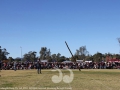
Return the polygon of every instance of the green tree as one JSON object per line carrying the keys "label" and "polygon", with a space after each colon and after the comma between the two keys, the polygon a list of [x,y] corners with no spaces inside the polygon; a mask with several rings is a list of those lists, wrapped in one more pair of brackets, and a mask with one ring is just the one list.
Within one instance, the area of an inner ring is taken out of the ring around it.
{"label": "green tree", "polygon": [[52,62],[52,57],[50,55],[48,59],[47,58],[48,62]]}
{"label": "green tree", "polygon": [[88,60],[93,60],[92,55],[88,54],[85,58],[85,60],[90,61]]}
{"label": "green tree", "polygon": [[86,46],[81,46],[80,48],[76,50],[75,56],[79,59],[85,60],[86,57],[89,53],[86,48]]}
{"label": "green tree", "polygon": [[116,54],[116,58],[119,59],[120,59],[120,54]]}
{"label": "green tree", "polygon": [[60,59],[61,55],[59,52],[56,56],[57,63]]}
{"label": "green tree", "polygon": [[52,56],[51,54],[52,60],[56,60],[57,56],[56,58],[56,54],[52,54]]}
{"label": "green tree", "polygon": [[14,61],[21,62],[21,58],[19,57],[18,57],[14,59]]}
{"label": "green tree", "polygon": [[51,60],[51,53],[49,48],[46,52],[46,53],[45,57],[46,55],[45,59],[49,60],[47,61]]}
{"label": "green tree", "polygon": [[58,61],[58,62],[62,62],[66,60],[66,57],[65,56],[61,56],[59,60]]}
{"label": "green tree", "polygon": [[0,45],[0,60],[6,60],[7,58],[8,53],[9,54],[5,48],[2,49]]}
{"label": "green tree", "polygon": [[45,60],[47,57],[48,59],[51,53],[49,48],[48,50],[46,47],[45,47],[41,47],[41,49],[39,53],[40,55],[40,59]]}
{"label": "green tree", "polygon": [[101,62],[102,60],[103,54],[99,52],[97,52],[97,53],[93,55],[93,58],[94,62]]}
{"label": "green tree", "polygon": [[37,59],[36,54],[38,52],[33,51],[29,51],[29,52],[23,55],[24,56],[23,59],[25,61],[30,60],[31,61],[35,61]]}
{"label": "green tree", "polygon": [[13,62],[15,60],[11,57],[8,58],[9,62]]}

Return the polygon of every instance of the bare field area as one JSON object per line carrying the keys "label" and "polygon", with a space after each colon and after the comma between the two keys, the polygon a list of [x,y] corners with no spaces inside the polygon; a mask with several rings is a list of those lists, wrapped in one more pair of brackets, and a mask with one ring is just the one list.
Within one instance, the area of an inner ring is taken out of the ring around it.
{"label": "bare field area", "polygon": [[[73,81],[70,83],[66,83],[62,81],[58,83],[54,83],[52,80],[52,77],[55,75],[59,76],[59,72],[57,71],[53,72],[52,69],[48,69],[46,70],[42,70],[42,74],[37,74],[37,70],[16,70],[18,71],[10,70],[1,70],[0,75],[1,75],[0,80],[0,90],[13,90],[11,89],[18,90],[120,90],[120,70],[118,69],[86,69],[82,69],[82,71],[74,70],[72,70],[74,75]],[[70,75],[70,72],[67,70],[61,70],[63,75]]]}

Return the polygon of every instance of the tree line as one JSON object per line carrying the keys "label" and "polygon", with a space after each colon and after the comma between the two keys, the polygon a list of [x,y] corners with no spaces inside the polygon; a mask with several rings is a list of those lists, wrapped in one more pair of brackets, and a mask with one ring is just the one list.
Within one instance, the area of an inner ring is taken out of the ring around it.
{"label": "tree line", "polygon": [[[109,59],[114,59],[112,58],[120,59],[120,54],[115,54],[107,53],[103,54],[99,52],[95,53],[94,55],[90,55],[88,51],[87,50],[86,46],[82,46],[78,49],[76,49],[76,51],[74,55],[74,59],[72,56],[70,58],[63,56],[59,53],[55,54],[51,54],[50,48],[49,50],[47,47],[41,47],[40,52],[39,50],[39,55],[40,55],[38,58],[37,54],[37,52],[35,51],[29,51],[29,52],[24,54],[22,60],[23,61],[30,61],[34,62],[34,61],[38,60],[39,57],[41,60],[48,60],[50,62],[55,62],[53,61],[60,62],[67,60],[71,60],[73,61],[78,60],[91,61],[96,62],[107,61]],[[6,57],[10,54],[4,47],[3,49],[0,45],[0,60],[9,60],[10,62],[15,61],[21,61],[21,58],[16,57],[18,58],[7,57],[9,58]]]}

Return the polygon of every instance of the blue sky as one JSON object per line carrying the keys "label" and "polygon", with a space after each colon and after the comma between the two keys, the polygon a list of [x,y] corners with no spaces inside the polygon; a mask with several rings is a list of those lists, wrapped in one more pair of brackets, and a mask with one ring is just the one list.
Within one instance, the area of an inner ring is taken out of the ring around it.
{"label": "blue sky", "polygon": [[46,47],[51,50],[51,54],[55,54],[60,53],[65,56],[67,57],[71,57],[71,55],[68,50],[65,44],[66,40],[68,44],[73,54],[74,54],[79,47],[86,45],[86,47],[90,54],[94,54],[97,52],[106,53],[110,52],[111,53],[119,53],[120,48],[118,43],[117,38],[120,37],[120,0],[0,0],[0,44],[2,48],[6,48],[8,52],[10,52],[9,56],[12,56],[13,58],[17,57],[21,57],[21,52],[20,45],[22,48],[22,54],[28,53],[30,51],[37,51],[37,56],[39,56],[39,52],[41,48],[42,47]]}

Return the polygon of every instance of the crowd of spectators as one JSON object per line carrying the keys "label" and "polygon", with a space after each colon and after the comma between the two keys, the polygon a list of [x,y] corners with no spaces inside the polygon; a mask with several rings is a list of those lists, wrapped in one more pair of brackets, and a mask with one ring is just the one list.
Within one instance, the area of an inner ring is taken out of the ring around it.
{"label": "crowd of spectators", "polygon": [[[52,69],[57,68],[62,69],[66,68],[73,69],[78,69],[78,65],[80,65],[80,68],[83,69],[120,69],[120,62],[98,62],[100,63],[92,62],[79,62],[73,63],[75,62],[70,63],[56,62],[41,62],[41,69]],[[15,66],[17,70],[26,70],[30,69],[28,70],[33,69],[37,69],[37,62],[6,62],[8,63],[4,62],[1,62],[0,65],[1,70],[14,70],[14,68]]]}

